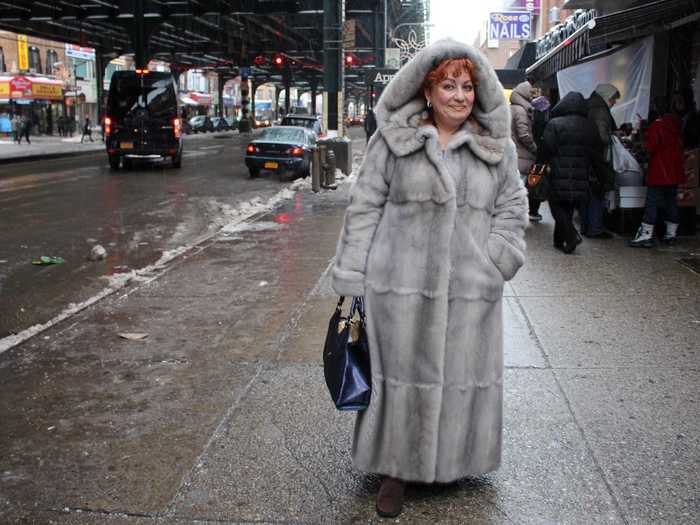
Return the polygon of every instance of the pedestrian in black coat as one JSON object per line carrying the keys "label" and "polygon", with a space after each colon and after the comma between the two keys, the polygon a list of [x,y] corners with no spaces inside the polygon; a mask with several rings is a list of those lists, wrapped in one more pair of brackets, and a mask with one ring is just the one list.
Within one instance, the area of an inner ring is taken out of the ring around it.
{"label": "pedestrian in black coat", "polygon": [[590,192],[590,181],[593,174],[592,166],[595,158],[600,155],[600,141],[596,128],[587,117],[587,106],[584,98],[579,92],[570,92],[551,110],[551,118],[546,125],[542,141],[543,148],[542,157],[551,167],[551,189],[549,201],[550,209],[555,220],[554,246],[566,253],[573,253],[581,238],[573,224],[573,211],[588,199]]}

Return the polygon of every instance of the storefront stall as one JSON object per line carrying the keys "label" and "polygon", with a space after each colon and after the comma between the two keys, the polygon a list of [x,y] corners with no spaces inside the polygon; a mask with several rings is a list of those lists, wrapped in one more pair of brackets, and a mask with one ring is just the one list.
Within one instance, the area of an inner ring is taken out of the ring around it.
{"label": "storefront stall", "polygon": [[[611,112],[619,129],[618,134],[627,151],[637,159],[641,172],[638,177],[617,173],[615,190],[608,198],[610,228],[619,232],[629,233],[640,223],[646,191],[644,185],[647,157],[642,145],[645,128],[656,118],[652,102],[657,96],[666,97],[684,122],[697,121],[697,113],[700,60],[700,0],[667,0],[646,3],[598,17],[592,12],[581,15],[578,24],[567,27],[565,35],[551,35],[536,43],[537,59],[526,71],[527,76],[535,81],[555,102],[570,91],[577,91],[588,97],[599,83],[613,83],[619,90],[622,96]],[[698,198],[698,142],[689,133],[685,143],[687,183],[679,189],[678,200],[681,210],[681,234],[695,232],[696,214],[700,212]]]}
{"label": "storefront stall", "polygon": [[197,115],[209,115],[212,102],[212,97],[210,94],[191,91],[186,92],[181,92],[179,96],[181,107],[181,115],[187,119]]}
{"label": "storefront stall", "polygon": [[0,132],[5,132],[9,127],[9,119],[16,114],[29,116],[33,125],[32,133],[50,133],[55,127],[55,118],[58,113],[63,96],[63,82],[48,77],[16,75],[12,76],[0,76],[0,127]]}

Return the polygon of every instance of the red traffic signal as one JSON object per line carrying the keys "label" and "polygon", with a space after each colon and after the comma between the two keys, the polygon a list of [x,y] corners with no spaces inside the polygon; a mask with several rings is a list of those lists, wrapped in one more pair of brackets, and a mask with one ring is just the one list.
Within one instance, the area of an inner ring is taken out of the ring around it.
{"label": "red traffic signal", "polygon": [[260,66],[261,66],[267,63],[267,58],[261,55],[259,55],[254,58],[254,64]]}
{"label": "red traffic signal", "polygon": [[283,65],[284,65],[285,60],[283,56],[279,54],[277,56],[276,54],[273,60],[274,65],[279,67]]}
{"label": "red traffic signal", "polygon": [[351,66],[355,65],[356,61],[354,56],[350,54],[347,54],[345,57],[345,65],[347,66]]}

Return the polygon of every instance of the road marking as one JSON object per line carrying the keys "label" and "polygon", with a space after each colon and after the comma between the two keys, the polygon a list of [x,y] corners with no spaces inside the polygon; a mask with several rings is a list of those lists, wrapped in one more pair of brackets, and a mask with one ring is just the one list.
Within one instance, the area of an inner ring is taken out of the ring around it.
{"label": "road marking", "polygon": [[200,150],[206,150],[215,149],[219,149],[224,147],[224,145],[213,145],[211,146],[206,146],[198,148]]}

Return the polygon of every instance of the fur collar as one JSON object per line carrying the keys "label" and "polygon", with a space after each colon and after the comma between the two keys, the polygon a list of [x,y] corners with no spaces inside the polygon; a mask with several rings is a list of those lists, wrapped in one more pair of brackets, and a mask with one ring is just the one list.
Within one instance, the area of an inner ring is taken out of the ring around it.
{"label": "fur collar", "polygon": [[471,46],[449,39],[443,39],[423,49],[397,73],[384,91],[375,110],[379,130],[395,156],[406,156],[424,147],[427,138],[438,133],[435,127],[424,123],[426,116],[426,104],[422,92],[422,84],[426,74],[446,58],[467,57],[476,64],[479,84],[476,89],[476,99],[471,116],[449,142],[448,149],[454,149],[466,144],[475,156],[489,164],[500,163],[510,138],[510,113],[499,81],[493,68],[479,51]]}

